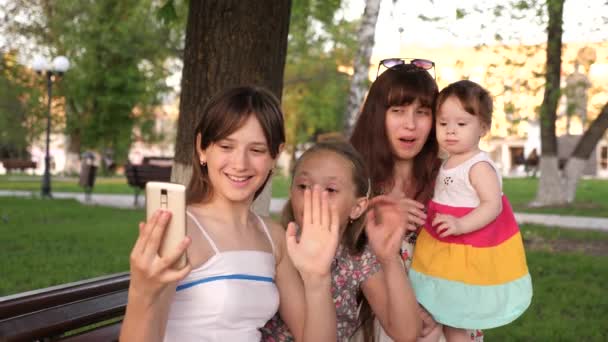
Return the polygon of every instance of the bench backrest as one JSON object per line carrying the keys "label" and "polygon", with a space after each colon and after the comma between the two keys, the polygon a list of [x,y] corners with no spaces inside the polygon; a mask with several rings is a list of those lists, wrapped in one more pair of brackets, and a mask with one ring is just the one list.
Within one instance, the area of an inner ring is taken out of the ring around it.
{"label": "bench backrest", "polygon": [[[17,341],[41,339],[48,338],[61,339],[65,333],[78,329],[78,334],[65,339],[71,341],[110,341],[117,340],[121,319],[125,311],[129,281],[129,273],[121,273],[78,282],[61,285],[39,290],[26,292],[0,298],[0,341]],[[101,323],[101,325],[89,326]]]}
{"label": "bench backrest", "polygon": [[127,164],[125,168],[125,172],[127,179],[129,185],[134,187],[145,188],[145,184],[149,181],[160,181],[169,182],[172,168],[171,167],[152,165],[145,164],[139,165]]}

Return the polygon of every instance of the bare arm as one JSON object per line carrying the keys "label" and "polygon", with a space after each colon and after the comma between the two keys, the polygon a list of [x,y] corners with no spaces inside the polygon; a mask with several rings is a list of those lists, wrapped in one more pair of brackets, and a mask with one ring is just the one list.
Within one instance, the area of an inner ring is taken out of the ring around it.
{"label": "bare arm", "polygon": [[130,260],[131,275],[126,312],[120,334],[120,341],[163,341],[169,306],[174,294],[177,282],[182,279],[190,272],[191,268],[189,264],[179,270],[175,270],[170,267],[184,253],[190,242],[189,238],[184,239],[178,249],[163,257],[158,256],[158,251],[164,231],[170,219],[170,213],[162,214],[158,211],[148,222],[140,224],[140,233],[131,253]]}
{"label": "bare arm", "polygon": [[402,238],[405,232],[407,224],[404,213],[400,208],[399,202],[383,197],[376,197],[370,203],[371,209],[367,215],[366,233],[370,244],[383,268],[369,278],[362,284],[362,289],[365,296],[384,329],[395,341],[415,341],[421,329],[420,317],[418,313],[418,304],[399,253]]}
{"label": "bare arm", "polygon": [[280,295],[280,314],[297,341],[336,341],[337,337],[336,330],[337,326],[335,308],[331,294],[331,288],[330,267],[336,252],[339,236],[339,222],[337,208],[328,202],[328,193],[315,184],[314,191],[305,190],[304,199],[304,215],[302,231],[298,242],[296,238],[296,230],[295,223],[290,223],[280,245],[281,259],[277,268],[277,283]]}
{"label": "bare arm", "polygon": [[473,232],[484,227],[495,219],[500,213],[502,209],[502,198],[499,180],[495,171],[491,165],[485,162],[481,162],[476,164],[470,169],[469,174],[470,181],[480,200],[479,206],[466,215],[460,218],[455,218],[450,215],[438,214],[433,221],[433,226],[439,224],[437,230],[441,237],[452,235],[458,235]]}
{"label": "bare arm", "polygon": [[382,262],[382,270],[376,273],[363,283],[362,290],[372,309],[384,329],[392,339],[399,342],[404,341],[415,341],[421,329],[421,323],[418,311],[418,305],[403,264],[397,255],[392,261]]}

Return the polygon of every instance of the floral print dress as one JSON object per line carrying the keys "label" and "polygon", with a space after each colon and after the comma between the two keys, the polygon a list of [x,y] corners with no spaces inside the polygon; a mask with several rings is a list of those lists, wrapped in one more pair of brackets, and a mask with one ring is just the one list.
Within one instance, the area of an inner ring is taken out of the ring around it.
{"label": "floral print dress", "polygon": [[[360,255],[351,255],[345,247],[340,245],[337,251],[336,256],[332,264],[332,296],[336,307],[337,329],[338,341],[348,341],[357,329],[359,324],[358,317],[358,310],[357,295],[363,282],[380,270],[380,265],[368,245]],[[269,342],[279,342],[294,341],[293,337],[289,331],[286,325],[277,314],[261,329],[262,335],[262,341]]]}

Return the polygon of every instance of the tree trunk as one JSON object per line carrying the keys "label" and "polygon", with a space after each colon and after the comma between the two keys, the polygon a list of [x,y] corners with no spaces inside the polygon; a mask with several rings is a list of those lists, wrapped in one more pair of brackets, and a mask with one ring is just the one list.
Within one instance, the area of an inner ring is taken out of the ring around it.
{"label": "tree trunk", "polygon": [[562,187],[556,187],[557,184],[561,183],[557,159],[557,141],[555,129],[556,113],[560,92],[560,72],[561,68],[563,7],[564,0],[548,0],[547,5],[549,17],[548,28],[546,76],[546,82],[544,95],[540,113],[541,129],[541,146],[540,171],[541,173],[537,195],[534,204],[538,205],[565,204],[565,192],[561,191]]}
{"label": "tree trunk", "polygon": [[365,96],[368,84],[370,60],[374,43],[375,29],[381,2],[381,0],[366,0],[366,6],[361,21],[361,25],[358,31],[358,36],[359,48],[354,59],[354,72],[350,86],[346,109],[344,116],[344,133],[346,137],[350,136],[358,115]]}
{"label": "tree trunk", "polygon": [[595,149],[599,141],[608,127],[608,103],[606,103],[599,115],[593,122],[578,142],[572,154],[565,167],[566,187],[566,202],[571,203],[574,201],[576,193],[577,186],[586,164],[591,154]]}
{"label": "tree trunk", "polygon": [[[175,165],[172,180],[185,184],[189,181],[193,148],[195,126],[208,99],[217,92],[229,86],[252,84],[263,86],[267,88],[280,98],[283,84],[283,75],[286,55],[291,1],[259,0],[225,0],[219,1],[205,0],[189,1],[189,12],[187,24],[181,87],[180,112],[175,149]],[[258,213],[268,214],[270,200],[270,183],[254,205]]]}

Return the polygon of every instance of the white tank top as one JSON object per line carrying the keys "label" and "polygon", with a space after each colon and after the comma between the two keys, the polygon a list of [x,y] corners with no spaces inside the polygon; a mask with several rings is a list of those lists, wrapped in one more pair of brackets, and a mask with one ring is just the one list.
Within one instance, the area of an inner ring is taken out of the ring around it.
{"label": "white tank top", "polygon": [[445,168],[445,161],[442,165],[436,180],[433,201],[440,204],[444,205],[460,207],[477,207],[480,202],[477,193],[470,182],[469,173],[471,168],[476,164],[480,162],[485,162],[491,165],[494,169],[502,190],[502,180],[499,172],[496,166],[489,157],[486,152],[481,151],[455,167],[448,169]]}
{"label": "white tank top", "polygon": [[258,217],[272,247],[273,253],[251,250],[219,251],[214,242],[194,216],[188,211],[187,213],[208,241],[215,253],[207,262],[192,271],[177,287],[175,296],[170,308],[164,342],[185,342],[204,341],[208,342],[253,341],[258,342],[261,338],[260,328],[277,312],[279,304],[278,290],[274,281],[276,268],[274,254],[275,247],[264,221]]}

